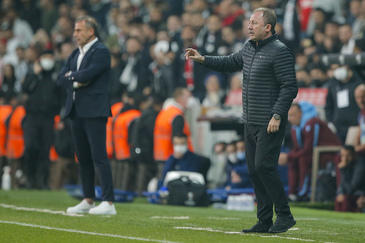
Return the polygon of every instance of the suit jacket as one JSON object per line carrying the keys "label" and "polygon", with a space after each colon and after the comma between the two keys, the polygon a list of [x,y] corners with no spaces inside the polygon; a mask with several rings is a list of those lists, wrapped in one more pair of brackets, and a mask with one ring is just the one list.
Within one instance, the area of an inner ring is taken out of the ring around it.
{"label": "suit jacket", "polygon": [[[86,118],[107,117],[111,116],[110,102],[108,92],[109,79],[111,67],[111,56],[109,51],[100,41],[96,41],[86,53],[80,65],[79,71],[77,68],[77,60],[80,52],[78,48],[74,50],[65,63],[58,77],[58,84],[67,88],[67,95],[65,111],[65,117],[69,116],[72,109],[73,103],[74,103],[77,116],[81,118]],[[82,84],[88,84],[86,85],[73,90],[73,82],[78,82]],[[65,78],[65,74],[70,71],[72,71],[71,75]],[[75,90],[75,99],[73,102],[73,93]]]}

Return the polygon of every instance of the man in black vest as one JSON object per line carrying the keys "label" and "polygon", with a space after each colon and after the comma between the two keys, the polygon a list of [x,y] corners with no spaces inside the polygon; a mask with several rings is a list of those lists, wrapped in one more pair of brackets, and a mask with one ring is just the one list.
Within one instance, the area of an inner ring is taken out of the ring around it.
{"label": "man in black vest", "polygon": [[[246,151],[247,165],[254,188],[257,200],[257,211],[258,223],[251,228],[242,230],[245,233],[261,233],[265,232],[276,233],[286,232],[290,228],[294,226],[296,222],[291,213],[284,189],[276,168],[285,131],[289,108],[297,93],[297,84],[294,67],[294,60],[289,48],[279,41],[275,30],[276,16],[273,10],[265,8],[259,8],[253,11],[248,26],[250,39],[241,50],[228,56],[201,56],[195,49],[187,48],[185,58],[200,62],[202,66],[223,72],[232,72],[243,71],[243,107],[244,139],[246,143]],[[274,204],[277,218],[273,226],[273,208]]]}

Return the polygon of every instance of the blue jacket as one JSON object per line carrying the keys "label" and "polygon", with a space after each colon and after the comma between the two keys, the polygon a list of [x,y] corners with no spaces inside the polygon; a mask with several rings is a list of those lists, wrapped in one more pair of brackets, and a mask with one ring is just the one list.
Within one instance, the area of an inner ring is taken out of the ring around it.
{"label": "blue jacket", "polygon": [[[59,74],[57,84],[67,88],[67,98],[66,103],[65,116],[69,115],[72,109],[73,104],[75,104],[75,110],[79,118],[88,118],[107,117],[111,116],[110,103],[108,92],[109,78],[111,66],[111,56],[109,51],[99,40],[90,47],[90,48],[86,53],[81,63],[79,70],[77,70],[77,60],[80,52],[78,48],[73,51],[65,63]],[[73,82],[76,81],[87,85],[73,90]],[[65,78],[65,74],[70,71],[72,71],[71,75]],[[75,100],[73,100],[73,94],[75,91]]]}
{"label": "blue jacket", "polygon": [[163,183],[167,173],[171,171],[179,171],[200,172],[201,165],[200,164],[200,157],[196,154],[188,150],[181,159],[177,159],[173,157],[173,155],[170,156],[166,162],[164,166],[163,172],[162,183]]}

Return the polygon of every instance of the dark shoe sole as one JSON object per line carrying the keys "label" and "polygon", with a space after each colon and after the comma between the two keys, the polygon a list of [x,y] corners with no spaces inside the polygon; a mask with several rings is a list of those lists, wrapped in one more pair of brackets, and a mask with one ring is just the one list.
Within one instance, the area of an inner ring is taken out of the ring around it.
{"label": "dark shoe sole", "polygon": [[281,230],[277,230],[275,231],[270,228],[268,232],[271,233],[283,233],[287,231],[291,228],[297,223],[295,222],[297,221],[293,220],[290,225],[286,228]]}

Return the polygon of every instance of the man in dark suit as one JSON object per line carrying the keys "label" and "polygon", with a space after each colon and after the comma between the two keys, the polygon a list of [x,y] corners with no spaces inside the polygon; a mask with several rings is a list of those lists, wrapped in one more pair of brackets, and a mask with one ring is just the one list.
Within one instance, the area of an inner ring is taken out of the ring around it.
{"label": "man in dark suit", "polygon": [[[67,208],[67,213],[113,214],[117,214],[113,203],[114,197],[111,168],[107,155],[106,148],[106,129],[107,117],[111,116],[110,105],[108,94],[109,75],[111,67],[111,56],[109,50],[97,39],[97,21],[93,18],[88,16],[84,16],[76,19],[74,35],[79,48],[74,50],[64,65],[58,77],[58,84],[67,88],[67,96],[65,112],[65,116],[71,117],[72,121],[72,128],[77,158],[79,162],[82,185],[84,196],[84,200],[76,206]],[[94,185],[95,175],[94,164],[97,168],[100,179],[102,192],[102,203],[96,207],[94,202],[95,192]]]}

